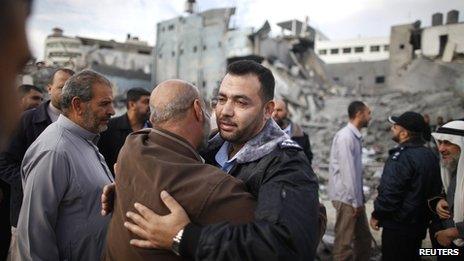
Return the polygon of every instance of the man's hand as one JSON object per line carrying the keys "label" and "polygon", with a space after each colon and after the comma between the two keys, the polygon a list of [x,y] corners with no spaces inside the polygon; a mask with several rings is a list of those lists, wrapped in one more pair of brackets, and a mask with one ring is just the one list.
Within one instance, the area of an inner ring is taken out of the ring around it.
{"label": "man's hand", "polygon": [[373,217],[371,217],[370,221],[370,225],[373,230],[378,231],[379,231],[379,227],[378,225],[379,221]]}
{"label": "man's hand", "polygon": [[185,227],[190,221],[190,220],[185,211],[179,203],[165,191],[162,191],[160,195],[161,199],[171,212],[170,214],[163,216],[158,215],[146,207],[136,202],[134,206],[139,213],[127,212],[126,216],[132,220],[135,224],[129,222],[125,222],[124,225],[127,229],[142,239],[132,239],[130,242],[131,245],[143,248],[148,248],[171,249],[173,239],[179,231]]}
{"label": "man's hand", "polygon": [[444,199],[440,199],[438,203],[437,202],[436,211],[437,213],[441,220],[442,219],[447,219],[451,218],[449,208],[449,206],[446,200]]}
{"label": "man's hand", "polygon": [[102,217],[107,215],[113,211],[115,191],[115,183],[110,183],[112,184],[106,185],[104,186],[101,198],[101,213]]}
{"label": "man's hand", "polygon": [[362,207],[356,207],[358,208],[353,207],[354,209],[353,217],[355,218],[360,216],[364,211],[364,206],[360,206]]}
{"label": "man's hand", "polygon": [[452,227],[454,228],[449,228],[444,230],[438,231],[435,235],[435,237],[440,245],[445,246],[449,246],[452,242],[454,240],[459,237],[459,233],[457,229],[458,228]]}

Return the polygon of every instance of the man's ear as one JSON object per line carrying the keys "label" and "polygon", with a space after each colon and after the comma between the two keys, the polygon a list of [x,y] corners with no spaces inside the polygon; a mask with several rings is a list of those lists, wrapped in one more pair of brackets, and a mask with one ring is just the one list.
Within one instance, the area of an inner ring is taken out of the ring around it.
{"label": "man's ear", "polygon": [[194,114],[197,120],[198,121],[202,121],[202,118],[204,118],[203,111],[201,107],[201,103],[199,99],[195,99],[193,104],[193,108]]}
{"label": "man's ear", "polygon": [[75,111],[77,115],[82,115],[85,110],[84,106],[85,106],[81,99],[78,97],[73,97],[71,101],[71,108]]}
{"label": "man's ear", "polygon": [[52,85],[51,84],[47,84],[47,90],[50,95],[51,95],[51,91]]}
{"label": "man's ear", "polygon": [[274,111],[275,104],[274,100],[270,100],[272,101],[268,101],[265,105],[264,110],[264,116],[266,120],[272,117],[272,115]]}

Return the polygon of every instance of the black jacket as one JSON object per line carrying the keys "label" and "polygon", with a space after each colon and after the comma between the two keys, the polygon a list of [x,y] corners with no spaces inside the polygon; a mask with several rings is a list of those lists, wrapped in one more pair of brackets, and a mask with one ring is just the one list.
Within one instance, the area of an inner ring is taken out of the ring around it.
{"label": "black jacket", "polygon": [[[117,161],[118,154],[124,143],[128,135],[133,132],[128,118],[127,113],[123,114],[123,115],[110,119],[107,130],[101,133],[101,136],[98,143],[99,151],[103,155],[110,170],[114,174],[114,165]],[[148,124],[150,128],[152,126]]]}
{"label": "black jacket", "polygon": [[311,148],[309,136],[303,130],[300,126],[294,123],[289,123],[292,124],[291,131],[291,139],[298,143],[301,147],[302,147],[303,151],[307,157],[310,165],[312,165],[313,154]]}
{"label": "black jacket", "polygon": [[20,172],[21,163],[25,153],[29,147],[51,122],[50,118],[47,111],[50,101],[48,101],[43,103],[36,108],[25,111],[21,117],[19,126],[13,136],[9,145],[5,151],[0,154],[0,179],[6,182],[10,185],[10,221],[12,226],[16,226],[22,202],[22,184]]}
{"label": "black jacket", "polygon": [[[226,223],[213,224],[201,227],[190,223],[185,229],[180,246],[181,256],[190,256],[197,260],[314,260],[316,248],[318,243],[319,217],[318,183],[316,177],[300,147],[293,141],[279,138],[285,137],[279,127],[272,121],[268,121],[264,130],[245,145],[239,153],[244,152],[237,159],[236,164],[228,173],[244,181],[248,191],[257,199],[257,206],[255,212],[255,221],[242,225],[233,225]],[[224,141],[217,135],[210,141],[208,150],[203,156],[207,162],[217,166],[215,156]]]}
{"label": "black jacket", "polygon": [[428,148],[424,147],[422,141],[411,141],[400,145],[389,151],[390,156],[385,164],[384,169],[378,189],[378,195],[374,203],[374,211],[371,216],[379,220],[380,225],[386,228],[409,234],[413,233],[425,237],[426,229],[430,221],[431,215],[427,204],[428,199],[440,193],[441,189],[441,182],[439,160],[435,154]]}

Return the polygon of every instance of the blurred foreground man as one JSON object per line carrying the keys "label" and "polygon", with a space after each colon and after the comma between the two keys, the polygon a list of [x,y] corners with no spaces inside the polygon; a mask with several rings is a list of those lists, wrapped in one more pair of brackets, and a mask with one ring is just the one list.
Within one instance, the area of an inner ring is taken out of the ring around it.
{"label": "blurred foreground man", "polygon": [[146,208],[137,208],[139,213],[129,212],[128,216],[133,223],[127,223],[126,227],[142,239],[132,241],[132,245],[148,248],[174,249],[179,248],[179,253],[182,257],[200,260],[313,260],[319,239],[319,216],[318,187],[317,180],[300,146],[290,139],[271,118],[274,105],[273,99],[275,82],[271,71],[256,62],[245,60],[230,63],[220,87],[216,112],[219,131],[209,142],[206,151],[203,155],[207,163],[217,166],[227,173],[244,181],[248,191],[258,200],[254,214],[255,220],[245,224],[236,225],[223,222],[209,225],[195,224],[173,197],[164,195],[165,200],[176,206],[168,215],[161,216]]}
{"label": "blurred foreground man", "polygon": [[[0,97],[0,150],[3,150],[7,140],[10,136],[11,131],[15,128],[20,114],[20,109],[17,95],[15,89],[17,76],[22,70],[24,66],[31,57],[27,41],[26,32],[26,20],[31,11],[32,4],[32,0],[2,0],[0,3]],[[6,259],[10,243],[9,203],[9,185],[0,179],[0,260]]]}
{"label": "blurred foreground man", "polygon": [[440,245],[444,247],[455,248],[459,248],[461,259],[463,259],[464,253],[464,158],[462,152],[464,145],[464,121],[460,120],[456,120],[445,124],[437,129],[432,135],[436,141],[440,153],[441,175],[444,190],[443,194],[429,201],[431,209],[437,213],[441,220],[443,228],[434,235]]}
{"label": "blurred foreground man", "polygon": [[383,227],[382,236],[382,260],[420,260],[419,249],[424,238],[431,219],[431,213],[427,206],[427,200],[441,191],[441,185],[439,173],[439,160],[433,151],[425,146],[426,140],[426,135],[431,135],[428,126],[420,114],[413,112],[406,112],[398,117],[394,116],[389,118],[389,122],[393,124],[391,128],[392,138],[398,145],[389,151],[389,157],[385,164],[378,189],[378,195],[374,202],[374,209],[370,223],[372,229],[379,231],[379,227]]}
{"label": "blurred foreground man", "polygon": [[334,260],[369,260],[371,253],[371,243],[372,237],[369,230],[368,222],[364,207],[365,201],[363,190],[362,144],[362,138],[361,129],[367,127],[371,117],[371,112],[370,108],[360,101],[353,101],[348,108],[349,123],[343,128],[337,132],[333,140],[330,155],[330,162],[329,169],[330,175],[328,188],[329,196],[336,210],[335,237],[333,252],[333,256]]}
{"label": "blurred foreground man", "polygon": [[[140,202],[164,216],[175,209],[176,205],[171,205],[166,193],[162,193],[161,201],[159,195],[163,190],[168,192],[185,208],[185,212],[195,224],[203,225],[220,222],[231,222],[235,224],[246,223],[253,220],[255,201],[242,182],[213,166],[204,163],[197,150],[206,146],[210,132],[209,116],[206,110],[206,104],[202,101],[197,88],[185,82],[178,80],[170,80],[163,82],[154,89],[151,98],[151,106],[153,110],[151,121],[156,128],[140,130],[129,135],[120,153],[117,165],[116,188],[117,195],[112,218],[109,228],[105,256],[106,260],[184,260],[175,254],[180,250],[173,247],[174,252],[162,250],[158,251],[148,251],[131,246],[129,242],[132,236],[123,225],[126,218],[126,212],[134,209],[134,202]],[[181,230],[186,224],[182,224],[176,229]]]}
{"label": "blurred foreground man", "polygon": [[18,223],[18,241],[20,260],[99,260],[104,245],[109,218],[101,217],[99,205],[99,196],[104,185],[114,182],[112,176],[105,162],[96,145],[99,137],[99,133],[106,130],[110,117],[114,114],[111,84],[107,79],[95,72],[86,70],[71,77],[66,83],[62,91],[61,109],[63,113],[56,122],[47,127],[27,151],[21,166],[21,174],[23,179],[24,197]]}
{"label": "blurred foreground man", "polygon": [[142,88],[133,88],[128,91],[126,97],[126,104],[127,112],[121,116],[110,119],[107,130],[101,134],[98,146],[108,165],[114,176],[114,165],[117,160],[119,152],[123,145],[128,135],[133,132],[145,128],[151,127],[151,124],[148,122],[150,114],[149,99],[151,93]]}
{"label": "blurred foreground man", "polygon": [[310,140],[308,135],[303,131],[302,127],[297,124],[292,122],[289,118],[287,104],[282,100],[275,100],[275,107],[272,116],[275,121],[281,128],[285,133],[291,137],[291,139],[298,143],[302,147],[304,152],[308,159],[310,165],[312,164],[313,154],[311,150]]}

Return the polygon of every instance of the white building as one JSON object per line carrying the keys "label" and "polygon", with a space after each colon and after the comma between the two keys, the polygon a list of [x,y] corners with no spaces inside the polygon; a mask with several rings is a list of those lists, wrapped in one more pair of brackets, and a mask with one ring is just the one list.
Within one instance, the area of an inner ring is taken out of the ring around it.
{"label": "white building", "polygon": [[361,62],[364,61],[377,61],[389,59],[389,37],[374,37],[372,38],[363,38],[344,40],[322,40],[316,41],[315,46],[316,52],[323,61],[328,64],[339,63]]}
{"label": "white building", "polygon": [[63,35],[63,30],[59,28],[53,28],[51,35],[47,36],[45,43],[44,57],[46,65],[52,66],[55,65],[70,67],[74,68],[82,65],[82,61],[83,53],[81,41],[77,38],[69,37]]}

